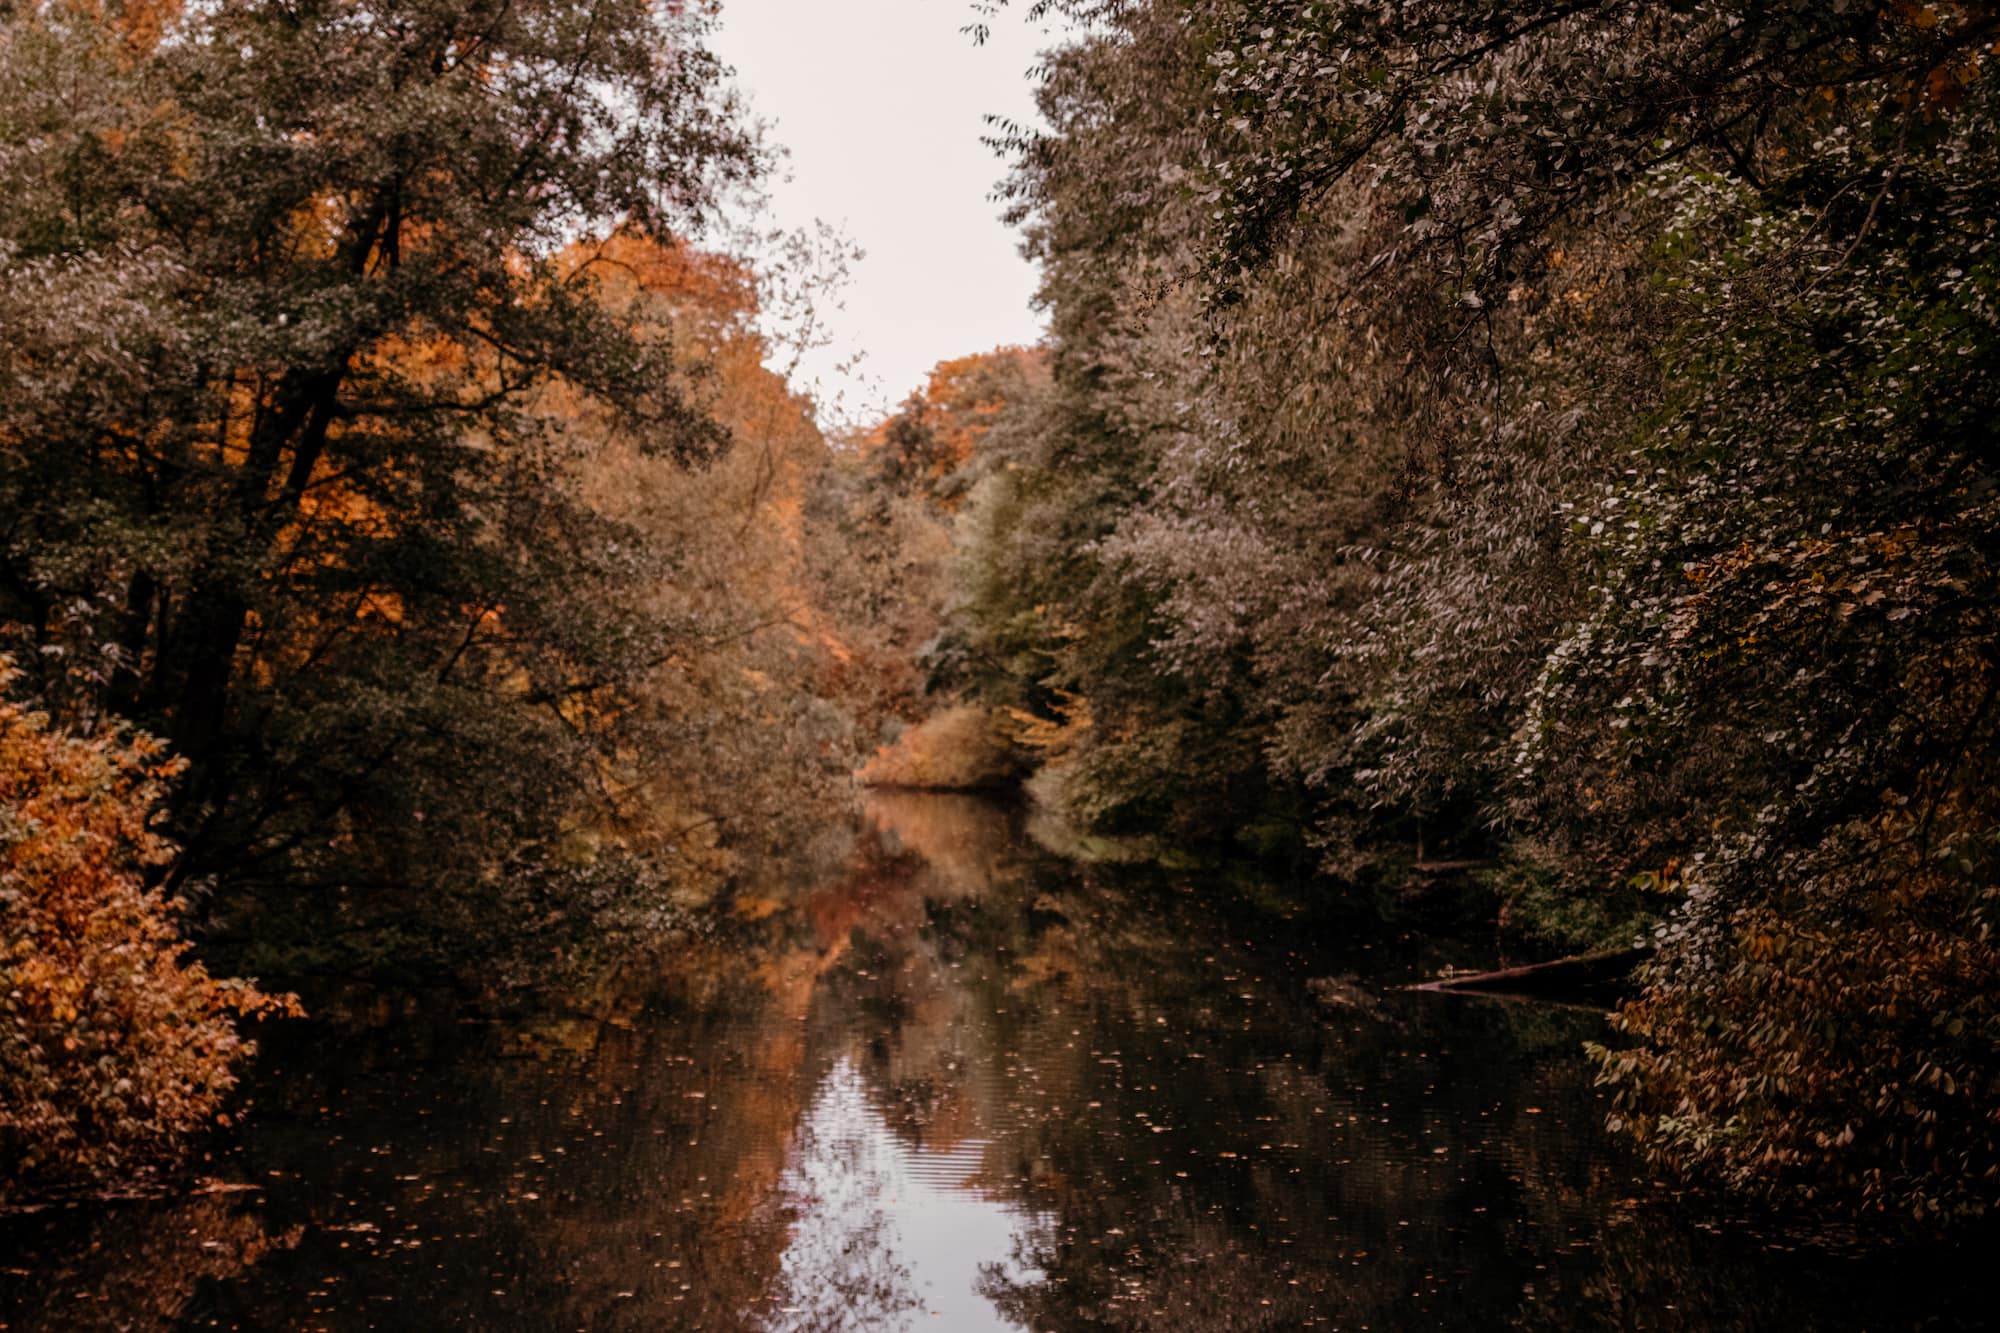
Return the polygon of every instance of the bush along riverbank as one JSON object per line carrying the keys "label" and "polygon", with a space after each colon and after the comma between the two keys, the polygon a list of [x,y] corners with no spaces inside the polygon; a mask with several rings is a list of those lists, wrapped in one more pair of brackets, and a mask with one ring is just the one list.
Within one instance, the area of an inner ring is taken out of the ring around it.
{"label": "bush along riverbank", "polygon": [[18,1193],[130,1180],[144,1170],[171,1162],[185,1136],[227,1119],[226,1099],[252,1046],[237,1033],[240,1020],[300,1012],[292,997],[263,993],[251,982],[213,977],[189,952],[178,925],[185,907],[148,879],[176,850],[158,831],[164,787],[180,770],[153,738],[111,726],[84,736],[53,731],[48,716],[7,697],[19,674],[0,656],[0,978],[0,1159],[11,1164],[0,1184],[0,1205]]}

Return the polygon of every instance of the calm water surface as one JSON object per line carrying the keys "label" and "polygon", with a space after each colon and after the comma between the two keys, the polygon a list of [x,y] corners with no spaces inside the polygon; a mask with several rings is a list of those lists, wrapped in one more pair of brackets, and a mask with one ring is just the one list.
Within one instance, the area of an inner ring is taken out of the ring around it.
{"label": "calm water surface", "polygon": [[1020,836],[1018,816],[968,798],[878,796],[846,865],[744,902],[743,942],[690,959],[675,987],[580,1017],[477,1026],[419,1013],[363,1035],[304,1025],[268,1044],[248,1125],[216,1146],[211,1194],[0,1218],[0,1329],[986,1330],[1492,1329],[1868,1330],[1986,1328],[1996,1286],[1983,1256],[1931,1247],[1856,1254],[1782,1241],[1660,1198],[1600,1128],[1603,1112],[1577,1048],[1603,1031],[1591,1012],[1406,994],[1397,987],[1449,961],[1481,961],[1423,931],[1349,933],[1158,876],[1068,865]]}

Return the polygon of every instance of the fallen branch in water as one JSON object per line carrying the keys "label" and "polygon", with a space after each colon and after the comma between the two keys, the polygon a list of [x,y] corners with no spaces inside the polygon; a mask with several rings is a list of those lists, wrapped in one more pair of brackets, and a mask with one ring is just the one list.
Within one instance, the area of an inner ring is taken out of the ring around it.
{"label": "fallen branch in water", "polygon": [[1502,995],[1609,1004],[1631,991],[1636,969],[1653,955],[1651,944],[1477,973],[1446,976],[1408,988],[1414,991]]}

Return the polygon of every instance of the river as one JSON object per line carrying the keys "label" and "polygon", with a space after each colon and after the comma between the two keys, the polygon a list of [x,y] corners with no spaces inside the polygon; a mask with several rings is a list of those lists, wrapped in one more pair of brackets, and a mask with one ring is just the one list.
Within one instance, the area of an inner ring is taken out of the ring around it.
{"label": "river", "polygon": [[1605,1033],[1602,1016],[1582,1009],[1406,993],[1401,987],[1447,963],[1488,962],[1478,938],[1427,923],[1422,902],[1390,904],[1389,927],[1305,911],[1283,895],[1201,876],[1069,863],[1024,835],[1022,813],[962,796],[873,796],[843,862],[746,897],[726,939],[693,946],[677,975],[585,1012],[477,1024],[418,1005],[370,1028],[304,1023],[272,1038],[249,1083],[253,1112],[209,1149],[207,1192],[0,1217],[0,1329],[904,1330],[1518,1329],[1853,1330],[1986,1328],[1996,1282],[1976,1257],[1934,1245],[1888,1250],[1803,1242],[1663,1192],[1601,1128],[1605,1109],[1578,1048]]}

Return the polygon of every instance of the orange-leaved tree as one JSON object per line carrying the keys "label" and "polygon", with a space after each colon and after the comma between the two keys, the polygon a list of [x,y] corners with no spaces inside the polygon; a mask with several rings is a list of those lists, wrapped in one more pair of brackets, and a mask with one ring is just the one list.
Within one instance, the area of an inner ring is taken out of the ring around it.
{"label": "orange-leaved tree", "polygon": [[863,441],[879,472],[894,491],[924,493],[947,512],[957,510],[971,479],[966,470],[982,438],[1008,409],[1032,398],[1049,380],[1048,350],[1038,347],[1005,346],[989,351],[941,361],[931,371],[924,386],[907,397],[897,411],[874,428]]}

